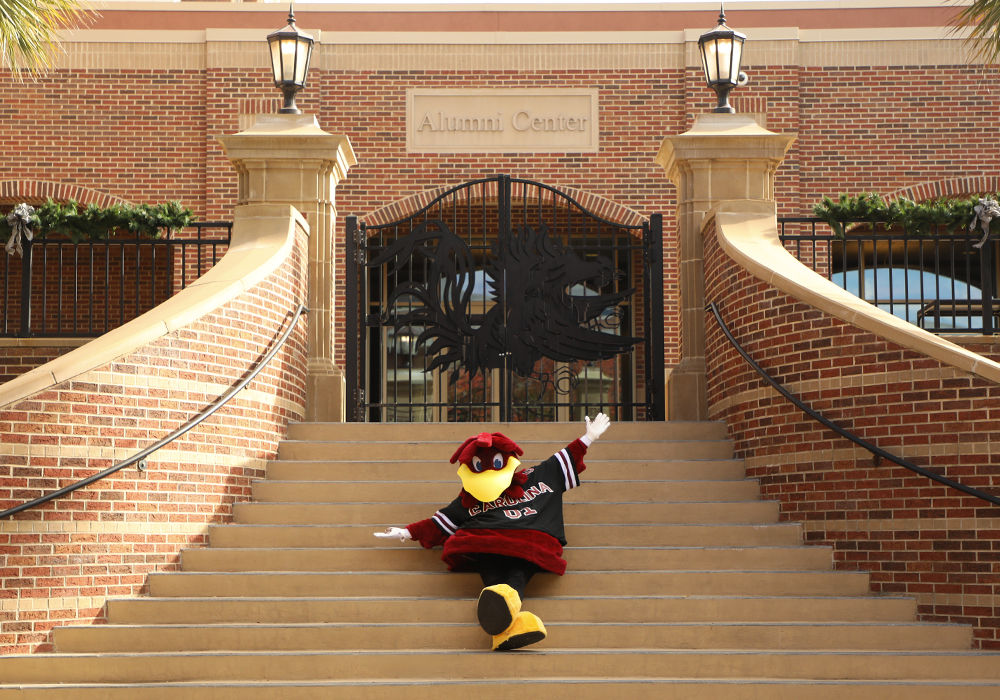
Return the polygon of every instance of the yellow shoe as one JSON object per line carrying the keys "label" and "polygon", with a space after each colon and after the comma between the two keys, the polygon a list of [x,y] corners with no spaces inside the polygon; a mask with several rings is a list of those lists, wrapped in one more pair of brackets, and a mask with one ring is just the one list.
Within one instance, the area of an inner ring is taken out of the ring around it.
{"label": "yellow shoe", "polygon": [[499,635],[509,628],[514,622],[521,608],[521,601],[516,590],[506,584],[498,584],[483,589],[480,594],[477,611],[479,623],[488,634]]}
{"label": "yellow shoe", "polygon": [[509,629],[500,634],[493,636],[493,651],[512,650],[542,641],[546,636],[546,631],[543,623],[538,617],[529,612],[520,612]]}

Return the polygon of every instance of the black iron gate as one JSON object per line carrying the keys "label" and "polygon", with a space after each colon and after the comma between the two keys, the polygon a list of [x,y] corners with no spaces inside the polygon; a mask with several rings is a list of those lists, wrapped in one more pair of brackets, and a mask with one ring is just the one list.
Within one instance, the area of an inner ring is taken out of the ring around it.
{"label": "black iron gate", "polygon": [[503,175],[462,184],[438,196],[418,212],[388,224],[370,225],[347,216],[347,379],[351,421],[573,421],[601,410],[617,420],[664,420],[663,346],[662,215],[634,225],[611,222],[590,212],[565,193],[539,183]]}

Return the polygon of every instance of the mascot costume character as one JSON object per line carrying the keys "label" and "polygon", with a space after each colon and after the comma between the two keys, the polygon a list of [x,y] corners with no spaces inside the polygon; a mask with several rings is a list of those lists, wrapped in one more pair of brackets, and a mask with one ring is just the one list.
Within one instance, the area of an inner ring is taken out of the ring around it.
{"label": "mascot costume character", "polygon": [[524,468],[516,458],[524,453],[516,443],[500,433],[482,433],[466,440],[451,457],[451,464],[458,462],[463,489],[455,500],[428,519],[411,524],[405,528],[390,528],[375,537],[415,540],[427,549],[443,544],[442,559],[451,571],[477,571],[484,585],[478,600],[478,620],[483,629],[493,636],[493,650],[511,650],[541,641],[546,637],[545,627],[539,618],[521,608],[525,588],[534,573],[545,570],[562,576],[567,565],[561,554],[565,541],[561,494],[579,485],[579,475],[585,468],[583,458],[588,448],[610,426],[610,418],[599,413],[593,421],[586,417],[586,434],[535,467]]}

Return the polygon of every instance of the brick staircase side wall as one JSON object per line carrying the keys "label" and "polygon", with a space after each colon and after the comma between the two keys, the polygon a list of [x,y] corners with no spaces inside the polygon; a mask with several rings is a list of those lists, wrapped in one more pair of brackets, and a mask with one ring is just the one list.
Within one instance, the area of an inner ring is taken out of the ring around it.
{"label": "brick staircase side wall", "polygon": [[[263,478],[267,460],[272,459],[290,421],[303,419],[307,319],[303,316],[285,347],[253,382],[219,412],[175,442],[151,456],[145,473],[131,467],[70,496],[0,523],[0,654],[50,650],[50,631],[55,625],[101,623],[105,598],[140,594],[150,572],[177,569],[180,548],[206,544],[208,524],[230,521],[233,503],[249,500],[252,480]],[[106,468],[144,448],[193,417],[254,367],[290,320],[290,310],[305,299],[307,237],[300,228],[290,255],[271,276],[214,312],[119,359],[0,410],[0,509],[11,507]]]}
{"label": "brick staircase side wall", "polygon": [[[728,343],[711,314],[706,314],[710,418],[726,422],[738,456],[746,460],[748,477],[760,479],[763,498],[781,501],[781,519],[803,522],[808,543],[833,546],[838,570],[870,570],[873,593],[916,596],[921,620],[974,624],[976,644],[983,648],[1000,648],[1000,508],[944,487],[887,461],[876,467],[869,453],[816,423],[765,384]],[[739,266],[721,249],[712,223],[705,231],[706,299],[717,303],[734,336],[760,365],[807,404],[846,429],[892,453],[965,484],[1000,495],[1000,388],[829,316],[756,278]]]}

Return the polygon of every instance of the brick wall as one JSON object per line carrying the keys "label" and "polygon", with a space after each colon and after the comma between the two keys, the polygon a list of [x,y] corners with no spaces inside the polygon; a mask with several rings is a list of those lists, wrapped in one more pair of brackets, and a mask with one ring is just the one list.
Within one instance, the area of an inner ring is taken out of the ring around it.
{"label": "brick wall", "polygon": [[[692,68],[505,69],[432,70],[419,67],[420,56],[408,70],[348,70],[338,54],[337,60],[315,61],[310,86],[299,99],[302,109],[318,115],[324,130],[348,135],[360,161],[336,194],[339,215],[363,215],[425,190],[503,172],[598,194],[642,214],[665,213],[665,339],[668,367],[678,360],[676,246],[673,218],[674,189],[652,162],[663,136],[682,132],[714,102],[698,70]],[[235,176],[215,137],[247,127],[255,112],[273,112],[276,93],[265,66],[253,67],[208,67],[201,70],[68,69],[16,86],[23,99],[1,107],[0,145],[10,153],[31,142],[32,158],[12,160],[10,178],[72,183],[136,201],[178,199],[194,209],[201,219],[227,219],[235,198]],[[975,67],[947,65],[899,68],[838,66],[824,68],[766,63],[746,67],[753,80],[733,96],[738,108],[763,114],[770,130],[799,134],[777,176],[776,189],[781,215],[803,215],[824,195],[871,190],[885,192],[942,179],[1000,174],[995,162],[980,155],[1000,105],[1000,94],[989,90]],[[404,133],[406,88],[411,87],[586,87],[600,90],[602,150],[595,154],[407,154]],[[337,317],[337,361],[343,362],[343,318]],[[338,220],[337,265],[342,266],[342,223]],[[554,62],[541,48],[538,63]]]}
{"label": "brick wall", "polygon": [[[710,418],[726,421],[738,457],[746,460],[748,477],[760,479],[763,498],[781,501],[781,520],[804,522],[807,543],[832,546],[837,569],[870,571],[872,593],[916,596],[920,619],[974,624],[976,645],[1000,649],[1000,508],[947,488],[886,461],[875,467],[870,454],[818,425],[766,385],[729,344],[710,315],[706,315]],[[892,453],[972,487],[1000,495],[1000,451],[996,424],[1000,414],[1000,388],[833,318],[760,281],[735,264],[719,246],[713,225],[705,232],[706,299],[717,303],[735,337],[758,363],[807,404],[846,429]],[[993,345],[979,344],[992,354]]]}
{"label": "brick wall", "polygon": [[[142,593],[148,572],[176,569],[180,548],[205,544],[208,523],[230,521],[233,502],[249,500],[252,480],[263,478],[266,461],[272,457],[289,421],[303,419],[306,323],[303,317],[284,348],[258,377],[224,408],[189,433],[149,458],[147,472],[129,468],[72,495],[0,523],[0,653],[48,650],[48,631],[57,624],[101,622],[105,597]],[[288,322],[290,310],[305,299],[306,237],[300,230],[293,252],[277,271],[260,284],[209,315],[122,358],[0,410],[0,509],[16,505],[113,465],[180,426],[222,394],[256,364]]]}
{"label": "brick wall", "polygon": [[[667,366],[678,361],[679,345],[674,188],[652,161],[664,136],[680,133],[715,103],[698,70],[684,67],[687,47],[663,45],[593,45],[357,46],[321,45],[299,107],[318,116],[324,130],[348,135],[359,160],[337,192],[336,265],[343,271],[343,215],[366,214],[422,191],[502,172],[597,194],[646,215],[659,211],[665,215],[664,334]],[[5,180],[43,181],[91,190],[137,202],[182,201],[201,219],[228,219],[236,197],[236,178],[215,137],[247,127],[255,112],[273,112],[276,94],[258,44],[107,44],[67,44],[68,67],[19,85],[0,73],[0,85],[19,98],[0,104],[0,145],[10,157],[5,163]],[[1000,174],[996,160],[983,155],[1000,107],[1000,94],[973,68],[944,61],[940,42],[893,41],[846,49],[835,43],[758,42],[748,46],[750,84],[734,93],[738,109],[763,114],[770,130],[799,134],[778,175],[776,187],[781,215],[804,214],[822,196],[873,189],[884,193],[937,180]],[[407,154],[403,131],[406,87],[585,87],[600,91],[601,151],[593,154]],[[148,517],[163,529],[163,542],[136,543],[174,553],[183,538],[200,541],[204,520],[217,514],[168,513],[170,497],[149,507]],[[829,462],[858,460],[834,450],[828,436],[802,435],[820,438],[817,448]],[[786,517],[809,513],[803,485]],[[40,586],[37,604],[68,611],[45,597],[61,588]],[[343,316],[335,317],[338,362],[343,362]],[[872,521],[812,517],[807,522],[840,523],[845,534],[848,523]],[[866,387],[857,393],[877,407],[885,397]],[[333,308],[342,309],[343,284],[337,286]],[[871,343],[869,338],[845,335],[835,341]],[[778,416],[785,430],[795,435],[792,418]],[[934,449],[966,451],[973,448],[934,444]],[[846,56],[863,62],[862,67],[841,65]],[[224,517],[223,495],[210,497]],[[49,455],[47,468],[61,468],[59,459]],[[16,600],[25,601],[31,593],[22,585]],[[830,349],[850,354],[830,338]],[[837,550],[840,562],[849,561],[844,548]],[[871,382],[890,384],[876,373]]]}

